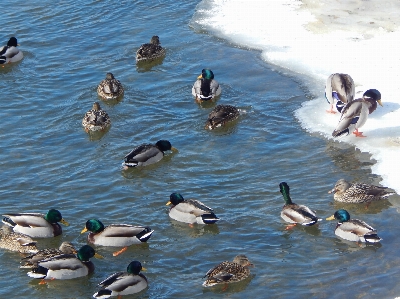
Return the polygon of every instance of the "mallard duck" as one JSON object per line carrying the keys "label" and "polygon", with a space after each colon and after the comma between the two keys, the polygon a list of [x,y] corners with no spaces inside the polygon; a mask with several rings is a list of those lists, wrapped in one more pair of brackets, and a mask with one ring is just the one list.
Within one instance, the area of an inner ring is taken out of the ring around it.
{"label": "mallard duck", "polygon": [[332,220],[336,219],[339,221],[336,227],[335,232],[336,235],[346,240],[360,242],[375,243],[381,241],[381,238],[377,235],[377,231],[372,227],[363,221],[356,219],[350,219],[350,215],[345,209],[340,209],[335,212],[331,217],[326,218],[326,220]]}
{"label": "mallard duck", "polygon": [[150,41],[150,43],[146,43],[141,45],[136,54],[136,61],[139,62],[144,61],[148,62],[162,57],[166,54],[165,50],[161,45],[158,36],[153,36]]}
{"label": "mallard duck", "polygon": [[62,242],[62,243],[58,249],[56,248],[48,248],[40,250],[34,254],[28,256],[22,259],[21,260],[21,264],[20,268],[34,268],[38,267],[38,263],[43,260],[54,257],[55,256],[63,254],[76,254],[77,252],[74,246],[69,242]]}
{"label": "mallard duck", "polygon": [[38,267],[34,268],[26,274],[30,277],[40,279],[62,279],[60,280],[72,279],[84,276],[86,276],[94,271],[94,265],[89,259],[93,257],[99,258],[103,258],[101,255],[97,254],[93,248],[88,245],[83,245],[79,250],[76,255],[72,254],[63,254],[59,255],[43,260],[38,263]]}
{"label": "mallard duck", "polygon": [[206,281],[203,284],[203,286],[208,287],[213,286],[217,284],[224,284],[242,281],[248,277],[249,277],[250,273],[249,267],[254,266],[245,255],[237,255],[233,260],[233,262],[225,261],[221,263],[215,267],[209,270],[204,277],[207,277]]}
{"label": "mallard duck", "polygon": [[106,75],[106,79],[102,80],[98,86],[97,90],[98,96],[102,98],[104,100],[112,100],[116,99],[120,97],[124,94],[124,89],[120,81],[116,79],[112,73],[107,73]]}
{"label": "mallard duck", "polygon": [[194,223],[203,224],[213,224],[219,220],[220,220],[214,213],[212,209],[208,207],[198,200],[192,199],[185,200],[180,193],[172,193],[170,196],[170,201],[165,205],[173,205],[169,211],[169,215],[171,218],[181,222],[192,224]]}
{"label": "mallard duck", "polygon": [[23,52],[21,51],[17,48],[18,44],[17,40],[15,37],[11,37],[8,42],[7,45],[0,48],[0,64],[11,63],[16,62],[22,60],[23,56]]}
{"label": "mallard duck", "polygon": [[281,194],[282,193],[285,204],[282,209],[281,214],[281,218],[285,221],[294,225],[299,224],[309,226],[316,224],[320,219],[316,216],[315,211],[313,211],[304,205],[299,205],[292,202],[289,191],[291,190],[286,182],[283,182],[279,184]]}
{"label": "mallard duck", "polygon": [[25,234],[32,237],[46,238],[50,237],[54,237],[62,234],[62,229],[58,222],[60,222],[66,226],[70,225],[62,217],[61,213],[55,209],[50,209],[46,215],[39,213],[21,213],[5,214],[2,222],[12,227],[14,231]]}
{"label": "mallard duck", "polygon": [[154,231],[150,229],[150,227],[127,225],[129,224],[112,224],[105,227],[102,222],[96,219],[91,219],[86,222],[85,228],[80,232],[83,233],[90,231],[88,238],[88,242],[97,245],[116,247],[125,247],[120,251],[114,253],[114,256],[126,250],[126,247],[135,244],[140,244],[147,241],[151,236]]}
{"label": "mallard duck", "polygon": [[239,115],[240,115],[239,111],[236,107],[229,105],[217,105],[210,113],[207,120],[205,124],[205,129],[207,129],[212,130],[225,125],[229,122],[231,122],[237,119],[238,119]]}
{"label": "mallard duck", "polygon": [[142,267],[141,263],[138,261],[132,261],[127,268],[127,272],[118,272],[111,275],[103,281],[97,284],[103,288],[97,292],[93,296],[93,298],[108,298],[112,296],[116,296],[134,294],[139,292],[143,290],[148,287],[148,283],[147,279],[140,271],[145,271],[146,269]]}
{"label": "mallard duck", "polygon": [[327,100],[331,105],[329,110],[326,112],[333,113],[337,113],[333,109],[334,104],[336,109],[340,113],[345,105],[353,101],[355,94],[355,85],[353,80],[350,75],[346,74],[336,73],[335,74],[331,74],[328,78],[326,82],[325,91],[325,96]]}
{"label": "mallard duck", "polygon": [[1,248],[22,253],[34,253],[38,252],[36,245],[36,241],[32,240],[32,238],[24,234],[19,233],[12,231],[12,229],[4,225],[0,230],[0,237],[1,235],[0,244],[0,248]]}
{"label": "mallard duck", "polygon": [[82,124],[85,129],[86,132],[93,131],[99,131],[107,129],[111,125],[111,121],[106,111],[102,110],[99,103],[98,102],[94,102],[92,109],[86,112],[86,113],[82,120]]}
{"label": "mallard duck", "polygon": [[352,132],[358,137],[367,137],[362,134],[363,133],[358,131],[358,128],[362,127],[368,119],[368,115],[375,111],[377,107],[377,103],[382,106],[381,95],[379,91],[375,89],[369,89],[363,94],[363,98],[352,101],[343,108],[340,120],[335,130],[333,131],[332,136],[335,137],[347,136]]}
{"label": "mallard duck", "polygon": [[215,97],[220,95],[222,90],[218,82],[214,79],[214,75],[212,71],[209,69],[203,69],[201,75],[199,75],[192,88],[192,94],[196,99],[197,102],[206,101],[214,99]]}
{"label": "mallard duck", "polygon": [[387,187],[384,187],[359,183],[350,184],[343,179],[339,179],[336,183],[333,189],[327,192],[330,193],[334,193],[334,200],[339,202],[354,203],[366,203],[383,199],[385,199],[389,196],[395,194],[395,192],[387,191]]}
{"label": "mallard duck", "polygon": [[152,164],[160,161],[164,157],[164,152],[169,150],[176,151],[176,148],[172,147],[170,142],[167,140],[159,140],[155,145],[151,144],[143,144],[135,148],[128,154],[124,157],[124,161],[123,165],[125,170],[129,167],[144,166]]}

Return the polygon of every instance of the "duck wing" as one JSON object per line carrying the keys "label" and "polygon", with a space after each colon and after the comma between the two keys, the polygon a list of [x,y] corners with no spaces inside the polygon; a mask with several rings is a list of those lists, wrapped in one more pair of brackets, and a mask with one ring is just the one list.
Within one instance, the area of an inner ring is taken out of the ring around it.
{"label": "duck wing", "polygon": [[[2,216],[7,217],[3,219],[3,223],[8,224],[6,225],[13,226],[18,225],[24,227],[46,227],[50,224],[44,219],[44,215],[40,213],[15,213],[11,214],[5,214]],[[11,222],[7,221],[11,219]],[[11,224],[14,223],[14,225]]]}
{"label": "duck wing", "polygon": [[134,149],[128,154],[125,157],[125,162],[145,162],[154,157],[156,157],[160,155],[163,156],[163,154],[158,148],[151,144],[144,144],[139,146]]}
{"label": "duck wing", "polygon": [[108,226],[101,232],[102,237],[134,237],[144,232],[146,233],[151,231],[151,229],[147,227],[141,226],[136,226],[125,224],[112,224]]}

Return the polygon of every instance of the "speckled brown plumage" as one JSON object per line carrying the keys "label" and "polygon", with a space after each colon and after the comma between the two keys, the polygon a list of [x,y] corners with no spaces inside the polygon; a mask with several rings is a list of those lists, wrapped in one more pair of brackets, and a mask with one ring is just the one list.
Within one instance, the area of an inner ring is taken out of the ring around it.
{"label": "speckled brown plumage", "polygon": [[387,187],[383,187],[372,185],[365,184],[361,183],[357,183],[351,184],[343,179],[338,180],[333,189],[328,192],[330,193],[334,193],[334,200],[339,202],[354,203],[365,203],[385,199],[389,196],[396,193],[389,191],[387,191]]}
{"label": "speckled brown plumage", "polygon": [[205,124],[205,128],[211,130],[225,125],[229,122],[231,122],[237,119],[240,115],[239,111],[236,107],[229,105],[217,105],[210,113],[207,120]]}
{"label": "speckled brown plumage", "polygon": [[14,232],[8,227],[5,226],[0,229],[0,237],[1,235],[0,243],[0,247],[8,250],[23,253],[34,253],[38,252],[36,245],[36,241],[32,240],[32,238],[26,235],[20,233]]}
{"label": "speckled brown plumage", "polygon": [[203,286],[208,287],[218,284],[224,284],[229,283],[238,282],[245,279],[250,275],[250,271],[248,267],[253,266],[245,255],[239,255],[234,258],[233,262],[225,261],[221,263],[215,267],[211,269],[206,273],[205,277],[207,277],[206,281],[203,284]]}
{"label": "speckled brown plumage", "polygon": [[107,73],[106,75],[106,79],[102,80],[98,86],[97,91],[98,95],[104,100],[112,100],[116,99],[120,97],[124,94],[124,89],[120,81],[116,79],[112,73]]}
{"label": "speckled brown plumage", "polygon": [[150,43],[142,44],[140,48],[137,50],[136,57],[137,62],[142,62],[144,61],[149,62],[162,57],[165,55],[165,50],[160,44],[159,37],[154,35],[151,39]]}
{"label": "speckled brown plumage", "polygon": [[99,103],[95,102],[93,105],[92,109],[86,112],[85,115],[82,120],[82,125],[85,129],[86,132],[93,131],[99,131],[107,129],[111,124],[111,121],[106,111],[102,110]]}

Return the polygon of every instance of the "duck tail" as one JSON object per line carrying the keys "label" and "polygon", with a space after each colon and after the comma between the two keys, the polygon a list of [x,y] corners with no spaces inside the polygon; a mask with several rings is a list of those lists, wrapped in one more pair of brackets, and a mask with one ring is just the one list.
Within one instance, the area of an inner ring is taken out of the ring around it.
{"label": "duck tail", "polygon": [[350,132],[349,129],[350,128],[347,128],[341,131],[333,131],[332,136],[335,138],[343,137],[344,136],[348,136]]}
{"label": "duck tail", "polygon": [[112,291],[107,289],[102,289],[100,290],[94,294],[93,293],[93,298],[107,298],[111,297]]}
{"label": "duck tail", "polygon": [[220,218],[218,218],[214,213],[210,213],[208,214],[204,214],[201,216],[202,220],[204,223],[205,224],[213,224],[220,220]]}
{"label": "duck tail", "polygon": [[154,231],[155,230],[151,230],[150,227],[145,227],[143,231],[136,236],[141,242],[146,242],[151,236]]}
{"label": "duck tail", "polygon": [[15,227],[16,225],[17,224],[10,219],[12,218],[7,217],[3,217],[2,222],[7,225],[11,227]]}
{"label": "duck tail", "polygon": [[26,274],[30,277],[40,279],[44,279],[47,275],[47,269],[41,266],[36,267],[38,268],[31,269],[33,270],[29,272]]}
{"label": "duck tail", "polygon": [[367,243],[376,243],[381,241],[382,239],[375,233],[370,233],[372,234],[365,235],[364,238]]}

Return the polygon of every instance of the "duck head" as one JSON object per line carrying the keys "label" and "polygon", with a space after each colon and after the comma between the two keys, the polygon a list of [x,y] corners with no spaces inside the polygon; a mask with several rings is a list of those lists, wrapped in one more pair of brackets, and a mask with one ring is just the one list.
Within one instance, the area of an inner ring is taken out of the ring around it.
{"label": "duck head", "polygon": [[81,232],[81,234],[86,232],[89,231],[93,232],[94,233],[98,233],[104,230],[105,227],[104,226],[102,222],[97,219],[91,219],[86,222],[85,227]]}
{"label": "duck head", "polygon": [[332,220],[336,219],[341,223],[345,222],[350,220],[350,215],[347,211],[343,209],[339,209],[334,213],[335,214],[325,219],[328,220]]}
{"label": "duck head", "polygon": [[141,264],[139,261],[133,261],[128,265],[127,270],[127,272],[131,274],[137,275],[141,272],[139,271],[146,271],[146,270]]}
{"label": "duck head", "polygon": [[61,214],[58,210],[54,209],[50,209],[44,217],[49,223],[55,223],[59,222],[67,226],[69,225],[69,223],[63,219]]}
{"label": "duck head", "polygon": [[171,205],[175,206],[184,201],[184,199],[182,195],[178,193],[172,193],[170,196],[170,201],[165,205],[168,205],[173,204]]}
{"label": "duck head", "polygon": [[290,196],[290,189],[287,183],[285,182],[283,182],[279,184],[280,190],[281,194],[282,193],[284,200],[286,204],[292,204],[292,202]]}

